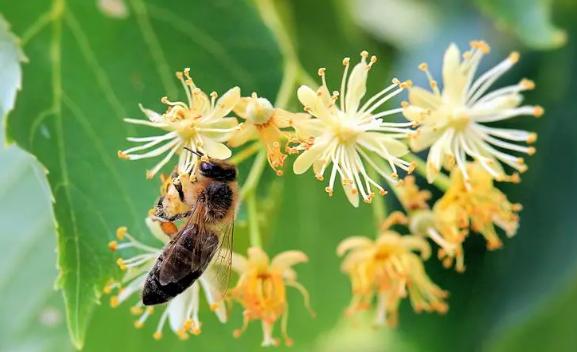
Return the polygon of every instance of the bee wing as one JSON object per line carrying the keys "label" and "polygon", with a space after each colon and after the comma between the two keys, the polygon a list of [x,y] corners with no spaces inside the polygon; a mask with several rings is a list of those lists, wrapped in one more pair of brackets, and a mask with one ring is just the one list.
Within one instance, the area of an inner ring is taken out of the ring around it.
{"label": "bee wing", "polygon": [[234,220],[229,224],[224,226],[222,231],[218,249],[215,255],[211,265],[214,266],[216,281],[222,294],[222,298],[224,298],[228,290],[231,274],[232,256],[234,233]]}
{"label": "bee wing", "polygon": [[217,251],[219,244],[218,236],[197,223],[189,221],[167,246],[163,253],[158,276],[158,279],[161,285],[180,282],[185,277],[190,278],[191,274],[197,278],[202,274]]}

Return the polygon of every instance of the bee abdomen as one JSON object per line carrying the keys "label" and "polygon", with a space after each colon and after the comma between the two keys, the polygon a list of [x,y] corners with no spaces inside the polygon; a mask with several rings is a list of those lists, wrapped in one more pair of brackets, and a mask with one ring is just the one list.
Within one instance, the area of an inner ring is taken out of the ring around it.
{"label": "bee abdomen", "polygon": [[184,229],[180,235],[172,242],[168,244],[164,252],[160,255],[152,269],[146,278],[142,295],[142,300],[144,305],[153,305],[166,302],[177,295],[181,293],[193,284],[203,273],[213,257],[217,250],[219,242],[218,236],[214,233],[207,230],[201,230],[196,224]]}
{"label": "bee abdomen", "polygon": [[144,305],[154,305],[164,303],[181,293],[193,284],[203,272],[200,271],[192,271],[187,275],[178,281],[164,285],[161,284],[158,278],[159,266],[159,262],[157,262],[147,277],[145,283],[142,293],[142,301]]}

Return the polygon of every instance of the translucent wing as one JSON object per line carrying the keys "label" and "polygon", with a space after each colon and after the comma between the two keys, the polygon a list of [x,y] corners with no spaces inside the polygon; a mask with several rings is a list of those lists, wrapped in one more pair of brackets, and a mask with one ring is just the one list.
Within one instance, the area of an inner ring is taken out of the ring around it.
{"label": "translucent wing", "polygon": [[228,291],[231,274],[232,256],[234,233],[234,218],[230,224],[225,225],[222,230],[220,237],[219,246],[211,265],[214,266],[217,285],[219,286],[219,291],[222,292],[222,298],[224,298]]}
{"label": "translucent wing", "polygon": [[196,279],[204,272],[219,247],[219,239],[217,234],[208,230],[203,226],[193,222],[189,221],[167,246],[160,258],[160,267],[158,273],[158,279],[161,285],[180,282],[183,278],[189,278],[192,274]]}

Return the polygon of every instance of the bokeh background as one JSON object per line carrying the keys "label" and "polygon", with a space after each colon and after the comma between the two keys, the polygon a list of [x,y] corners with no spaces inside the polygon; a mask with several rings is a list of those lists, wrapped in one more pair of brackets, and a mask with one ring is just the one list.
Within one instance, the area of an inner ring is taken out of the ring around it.
{"label": "bokeh background", "polygon": [[[119,275],[105,246],[117,226],[127,225],[144,239],[143,217],[157,193],[157,184],[143,179],[146,162],[127,163],[115,159],[116,150],[125,147],[124,137],[135,132],[121,123],[122,116],[139,117],[138,103],[160,110],[159,97],[179,95],[173,72],[189,65],[199,86],[220,91],[238,84],[245,94],[255,90],[273,101],[282,79],[283,58],[299,61],[313,77],[318,67],[327,67],[329,84],[336,86],[341,74],[341,59],[366,49],[380,58],[368,81],[370,90],[377,89],[394,77],[425,83],[416,65],[425,60],[438,77],[443,53],[451,41],[463,47],[472,39],[484,39],[493,47],[481,65],[489,68],[515,49],[522,54],[521,61],[497,84],[504,85],[526,77],[534,80],[538,88],[526,95],[526,100],[545,107],[546,113],[542,119],[522,118],[504,124],[538,131],[537,154],[528,159],[529,169],[520,185],[502,185],[511,200],[524,204],[519,233],[496,252],[486,252],[482,241],[473,237],[466,244],[466,271],[463,275],[443,268],[433,257],[426,267],[435,282],[450,292],[450,310],[446,316],[415,314],[406,302],[402,305],[399,328],[374,330],[368,317],[345,318],[342,312],[351,298],[347,279],[340,271],[334,248],[346,235],[374,235],[370,206],[352,209],[339,193],[330,200],[312,176],[278,178],[268,171],[259,187],[266,248],[270,253],[299,248],[309,254],[310,262],[297,268],[301,282],[309,289],[317,318],[310,318],[297,292],[289,292],[289,331],[295,342],[292,351],[569,351],[577,350],[577,156],[577,2],[573,0],[478,0],[474,1],[376,0],[191,1],[129,0],[26,1],[0,0],[0,70],[1,116],[7,131],[1,142],[18,142],[0,150],[0,351],[74,351],[66,324],[65,303],[72,308],[70,331],[76,344],[85,337],[85,351],[221,351],[227,349],[250,351],[259,349],[261,330],[255,322],[239,340],[232,337],[232,331],[241,325],[241,309],[234,307],[230,323],[221,326],[207,309],[202,311],[203,333],[183,342],[167,331],[160,342],[151,338],[157,320],[137,331],[127,305],[112,310],[98,291],[109,276]],[[13,40],[6,32],[7,24],[19,38],[25,58],[22,87],[12,112],[5,93],[15,78],[4,75],[14,55]],[[259,10],[272,9],[282,28],[281,39],[266,27]],[[239,252],[247,247],[245,216],[241,208],[235,240]],[[60,253],[59,265],[65,269],[58,280],[56,247]],[[57,240],[54,216],[61,231]],[[391,195],[388,208],[397,206]]]}

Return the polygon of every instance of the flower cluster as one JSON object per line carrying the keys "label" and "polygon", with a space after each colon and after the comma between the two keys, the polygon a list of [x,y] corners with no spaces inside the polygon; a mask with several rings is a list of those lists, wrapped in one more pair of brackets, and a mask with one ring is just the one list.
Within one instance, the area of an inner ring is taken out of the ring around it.
{"label": "flower cluster", "polygon": [[[228,159],[217,163],[238,164],[256,155],[251,170],[239,193],[241,207],[246,201],[250,236],[247,258],[231,251],[231,269],[238,274],[238,282],[231,288],[217,272],[220,264],[214,259],[198,279],[163,307],[154,337],[160,338],[166,321],[177,335],[183,338],[201,331],[199,295],[202,290],[211,309],[223,324],[227,319],[227,302],[240,304],[243,309],[243,326],[233,332],[239,338],[252,321],[260,321],[263,333],[263,346],[277,346],[281,341],[272,333],[279,320],[282,340],[289,346],[293,343],[287,332],[287,287],[295,288],[304,298],[304,304],[311,312],[308,292],[298,280],[293,266],[308,261],[307,255],[298,250],[284,251],[271,258],[261,246],[255,188],[267,162],[276,175],[282,176],[292,154],[297,154],[292,164],[292,173],[299,175],[311,170],[332,197],[339,182],[349,203],[356,208],[361,202],[373,203],[375,217],[379,224],[375,238],[353,236],[340,241],[336,255],[343,257],[341,269],[350,279],[353,294],[346,316],[376,306],[375,325],[396,326],[399,307],[405,297],[416,312],[448,312],[448,292],[439,287],[427,274],[425,263],[431,255],[433,244],[443,265],[461,272],[465,270],[465,239],[479,233],[485,240],[490,251],[503,246],[499,231],[510,237],[517,233],[521,204],[512,203],[496,185],[498,181],[520,182],[519,174],[527,170],[525,162],[517,153],[532,155],[537,134],[523,130],[498,127],[495,123],[522,115],[541,116],[544,111],[539,105],[523,105],[523,92],[535,88],[533,81],[524,78],[515,84],[489,91],[493,84],[520,59],[515,51],[494,67],[478,75],[481,59],[491,51],[486,43],[474,40],[463,54],[454,43],[446,50],[442,71],[442,86],[438,85],[425,62],[418,67],[428,78],[429,90],[395,78],[375,94],[366,98],[368,75],[378,59],[365,51],[361,52],[359,62],[353,65],[348,57],[342,61],[344,68],[339,89],[331,91],[327,85],[325,67],[318,70],[320,86],[301,85],[293,93],[303,107],[293,112],[285,106],[277,106],[255,92],[243,98],[239,87],[232,88],[219,98],[216,92],[206,95],[192,80],[189,69],[176,73],[186,95],[186,102],[160,99],[167,107],[165,112],[159,113],[140,107],[149,120],[125,119],[129,123],[158,128],[166,132],[157,136],[127,138],[138,145],[118,152],[119,157],[132,160],[156,157],[162,158],[146,175],[150,179],[177,157],[178,161],[170,178],[163,177],[158,206],[169,219],[147,218],[152,235],[162,242],[154,246],[143,244],[121,227],[108,248],[123,255],[116,262],[125,273],[121,281],[111,281],[104,290],[114,294],[109,302],[115,307],[141,291],[146,277],[169,239],[184,228],[169,221],[189,217],[193,208],[191,196],[184,197],[183,190],[204,187],[197,177],[202,174],[205,162]],[[386,214],[376,194],[384,195],[392,190],[403,209]],[[141,327],[154,311],[139,302],[130,310],[138,316],[134,326]],[[408,99],[390,106],[403,91],[408,91]],[[438,189],[421,189],[424,180]],[[426,161],[412,153],[427,151]],[[291,84],[300,83],[297,76]]]}
{"label": "flower cluster", "polygon": [[375,240],[365,237],[356,236],[347,238],[338,245],[337,252],[339,256],[345,255],[341,268],[350,278],[352,287],[353,297],[348,312],[352,313],[369,308],[374,298],[377,300],[376,325],[382,325],[386,322],[390,326],[396,326],[398,319],[398,309],[400,301],[408,296],[415,311],[421,311],[445,313],[449,308],[444,300],[447,296],[447,292],[438,287],[427,275],[422,261],[429,258],[431,251],[429,244],[422,237],[413,235],[401,235],[390,228],[394,224],[407,224],[407,219],[401,212],[393,212],[385,222],[378,236]]}

